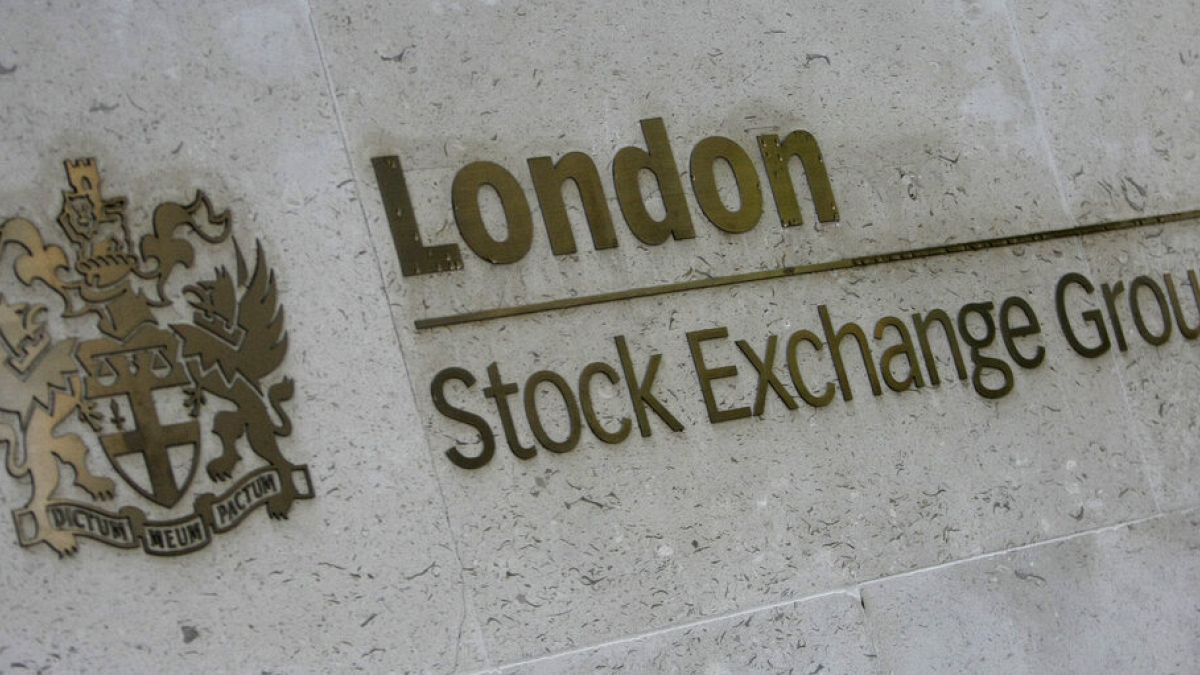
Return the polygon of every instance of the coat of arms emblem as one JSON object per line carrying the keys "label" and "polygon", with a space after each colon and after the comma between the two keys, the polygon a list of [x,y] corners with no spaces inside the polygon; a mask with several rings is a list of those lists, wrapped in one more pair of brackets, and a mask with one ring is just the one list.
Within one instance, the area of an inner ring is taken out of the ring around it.
{"label": "coat of arms emblem", "polygon": [[44,542],[60,555],[75,553],[80,535],[120,548],[141,548],[154,555],[177,555],[201,549],[262,505],[272,518],[286,518],[294,502],[314,494],[307,468],[287,461],[278,440],[291,433],[291,422],[282,405],[293,397],[293,380],[278,375],[288,347],[275,276],[259,243],[250,266],[233,236],[229,211],[214,213],[206,195],[198,191],[190,203],[163,202],[153,210],[150,228],[136,242],[126,218],[126,199],[103,197],[98,167],[92,158],[65,162],[69,190],[64,190],[57,233],[43,232],[31,220],[15,217],[0,223],[0,448],[7,451],[7,472],[32,484],[28,502],[13,513],[18,539],[25,547]]}

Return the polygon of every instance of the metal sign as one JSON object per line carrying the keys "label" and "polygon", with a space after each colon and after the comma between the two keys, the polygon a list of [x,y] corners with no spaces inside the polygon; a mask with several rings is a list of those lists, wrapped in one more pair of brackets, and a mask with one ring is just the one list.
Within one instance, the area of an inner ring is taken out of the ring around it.
{"label": "metal sign", "polygon": [[[13,256],[12,274],[30,298],[0,295],[0,446],[6,446],[8,473],[31,483],[29,502],[13,513],[19,542],[26,547],[43,542],[62,556],[75,553],[79,535],[121,548],[141,548],[153,555],[178,555],[201,549],[261,505],[272,518],[286,518],[294,501],[314,494],[307,468],[287,461],[277,441],[291,432],[291,423],[282,405],[293,397],[293,380],[277,376],[288,347],[275,277],[259,243],[252,271],[233,238],[230,212],[214,213],[206,195],[198,191],[190,203],[163,202],[154,209],[151,227],[135,248],[123,198],[105,198],[94,159],[65,162],[68,184],[57,223],[70,248],[48,242],[43,231],[26,218],[12,218],[0,224],[0,260]],[[192,493],[198,468],[214,435],[220,452],[204,465],[211,486],[237,479],[226,489],[195,494],[188,513],[173,509]],[[233,273],[220,266],[206,272],[196,271],[197,245],[218,249],[232,243]],[[48,305],[29,299],[47,296],[46,288],[61,306],[61,324],[91,337],[53,336],[47,321]],[[262,462],[238,473],[246,445]],[[73,471],[76,500],[62,480],[65,466]],[[111,472],[97,469],[96,447],[107,457]],[[166,323],[183,312],[191,321]],[[95,505],[118,501],[117,511]]]}

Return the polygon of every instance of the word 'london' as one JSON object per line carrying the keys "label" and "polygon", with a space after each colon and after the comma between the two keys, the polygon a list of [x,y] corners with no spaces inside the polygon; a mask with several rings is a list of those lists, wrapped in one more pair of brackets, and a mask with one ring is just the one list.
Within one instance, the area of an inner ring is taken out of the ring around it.
{"label": "word 'london'", "polygon": [[[676,161],[662,119],[641,120],[646,149],[632,146],[619,149],[613,160],[613,181],[616,197],[626,224],[637,239],[648,246],[696,237]],[[451,186],[452,206],[457,227],[464,241],[476,255],[494,264],[516,263],[530,251],[534,227],[529,203],[520,184],[507,169],[491,161],[475,161],[458,171]],[[732,139],[713,135],[698,142],[690,155],[689,172],[695,198],[704,216],[723,232],[735,234],[751,231],[760,221],[765,207],[757,171],[748,153]],[[549,157],[530,158],[528,165],[553,255],[576,254],[577,247],[564,199],[564,187],[571,181],[577,190],[595,250],[615,248],[618,242],[600,176],[590,155],[571,151],[555,162]],[[797,158],[804,169],[819,222],[838,221],[838,210],[821,152],[812,134],[798,129],[782,139],[770,133],[756,139],[781,223],[784,227],[802,225],[801,211],[789,169],[790,161]],[[398,156],[384,156],[371,159],[404,277],[462,269],[462,258],[457,244],[424,245]],[[490,186],[499,198],[505,216],[507,238],[495,240],[485,226],[479,203],[482,187]],[[722,199],[717,185],[717,162],[725,163],[737,184],[738,204],[734,211]],[[664,213],[657,219],[649,212],[640,182],[643,173],[650,173],[656,182]]]}
{"label": "word 'london'", "polygon": [[[1015,388],[1015,367],[1033,369],[1045,362],[1047,348],[1035,342],[1044,330],[1034,309],[1026,299],[1015,295],[998,302],[967,302],[954,313],[938,308],[912,314],[909,320],[884,315],[867,331],[854,322],[839,323],[825,304],[816,307],[818,329],[766,335],[759,348],[744,338],[733,341],[756,380],[752,405],[721,407],[712,383],[738,378],[738,367],[715,352],[728,351],[729,328],[718,325],[684,335],[708,421],[714,424],[763,415],[769,400],[795,411],[801,402],[815,408],[853,399],[855,387],[868,386],[873,395],[939,385],[947,368],[985,399],[1003,398]],[[599,360],[583,365],[574,385],[556,371],[537,370],[521,386],[505,378],[496,362],[489,364],[482,397],[490,400],[511,453],[524,460],[536,456],[536,446],[522,442],[510,397],[523,401],[526,426],[542,449],[561,454],[577,447],[585,428],[604,444],[625,442],[635,425],[643,438],[652,435],[651,414],[673,431],[683,431],[683,425],[653,390],[664,357],[653,352],[639,371],[624,335],[613,337],[618,366]],[[1089,359],[1127,348],[1130,325],[1147,345],[1165,345],[1176,326],[1185,340],[1200,339],[1200,321],[1192,322],[1186,315],[1178,283],[1166,272],[1160,282],[1148,276],[1097,285],[1081,274],[1068,271],[1056,284],[1052,300],[1060,331],[1073,352]],[[641,121],[647,148],[625,147],[613,160],[613,184],[626,225],[641,242],[651,246],[695,236],[673,153],[661,118]],[[530,251],[533,229],[529,203],[514,175],[495,163],[479,161],[460,169],[452,184],[453,212],[462,239],[480,257],[495,264],[516,263]],[[717,228],[734,235],[752,230],[762,218],[763,200],[757,172],[747,152],[731,139],[714,136],[699,141],[690,156],[690,179],[699,209]],[[527,160],[553,254],[574,254],[577,249],[562,192],[569,181],[576,186],[595,250],[618,246],[596,165],[588,155],[572,151],[555,162],[546,156]],[[794,131],[782,141],[775,135],[758,136],[758,144],[782,226],[801,225],[801,214],[789,166],[797,158],[805,173],[820,222],[838,220],[837,206],[819,147],[808,131]],[[373,163],[404,276],[462,269],[457,244],[423,245],[398,157],[374,157]],[[451,446],[445,453],[455,465],[471,470],[488,464],[495,454],[496,432],[484,417],[458,402],[476,386],[476,375],[462,367],[448,367],[435,374],[429,389],[435,409],[447,418],[475,429],[481,449],[470,456]],[[1188,212],[839,261],[841,267],[861,266],[1200,218],[1200,213]],[[495,190],[504,211],[508,238],[495,240],[484,227],[478,196],[485,185]],[[628,390],[628,414],[597,407],[592,386],[597,377]],[[538,388],[556,391],[555,410],[565,410],[565,430],[551,434],[544,422]],[[720,198],[714,167],[724,161],[736,181],[738,208],[732,211]],[[664,215],[656,220],[647,210],[639,179],[647,171],[657,181]],[[813,388],[813,360],[829,359],[833,375]],[[1196,311],[1200,314],[1200,280],[1192,269],[1186,273]],[[785,367],[789,378],[781,378],[775,369]]]}

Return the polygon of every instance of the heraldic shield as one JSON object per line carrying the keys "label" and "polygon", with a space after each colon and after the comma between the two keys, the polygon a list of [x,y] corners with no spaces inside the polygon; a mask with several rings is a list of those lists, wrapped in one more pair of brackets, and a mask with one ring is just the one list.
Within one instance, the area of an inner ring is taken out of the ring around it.
{"label": "heraldic shield", "polygon": [[[293,397],[293,380],[279,374],[288,348],[275,277],[259,244],[252,270],[233,236],[229,211],[214,213],[206,195],[199,191],[190,203],[163,202],[154,209],[151,226],[134,245],[122,198],[104,198],[95,160],[66,161],[67,184],[57,223],[68,248],[51,242],[31,220],[13,217],[0,224],[0,264],[11,259],[13,275],[0,278],[0,448],[6,449],[8,473],[31,484],[30,499],[13,513],[18,539],[25,547],[43,542],[61,555],[75,553],[80,535],[121,548],[140,548],[153,555],[177,555],[201,549],[262,506],[272,518],[287,518],[295,500],[313,497],[308,467],[291,463],[281,452],[278,440],[291,434],[291,422],[282,405]],[[88,453],[97,447],[108,459],[107,467]],[[47,321],[53,305],[63,308],[56,322]],[[65,337],[52,334],[61,325],[77,334]],[[63,481],[65,467],[72,469],[74,484]],[[208,272],[197,260],[217,260]],[[116,511],[97,503],[119,501]]]}

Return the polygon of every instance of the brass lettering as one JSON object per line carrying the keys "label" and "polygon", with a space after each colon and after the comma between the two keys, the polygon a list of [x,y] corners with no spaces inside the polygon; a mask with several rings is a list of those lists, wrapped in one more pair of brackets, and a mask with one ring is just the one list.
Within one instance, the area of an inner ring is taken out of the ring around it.
{"label": "brass lettering", "polygon": [[649,437],[652,432],[646,412],[647,406],[654,411],[671,430],[678,432],[683,430],[683,426],[651,392],[661,361],[661,354],[652,354],[641,379],[637,378],[624,336],[617,336],[614,340],[617,348],[632,405],[638,422],[639,431],[643,437]]}
{"label": "brass lettering", "polygon": [[438,412],[451,419],[471,426],[478,432],[483,448],[477,456],[469,457],[462,454],[457,446],[453,446],[444,452],[455,465],[465,469],[476,469],[485,466],[493,457],[495,446],[495,437],[493,431],[484,419],[478,415],[458,408],[450,404],[445,397],[445,383],[451,380],[461,381],[468,388],[475,384],[476,378],[468,371],[462,368],[452,367],[443,370],[436,374],[431,383],[431,394],[434,405]]}
{"label": "brass lettering", "polygon": [[[479,161],[463,167],[455,176],[452,187],[452,203],[456,222],[462,238],[476,254],[494,264],[509,264],[519,261],[529,251],[532,241],[532,217],[529,205],[523,190],[515,178],[503,167],[493,162]],[[486,229],[479,206],[479,191],[485,185],[492,187],[502,203],[508,235],[504,240],[496,241]]]}
{"label": "brass lettering", "polygon": [[794,410],[798,408],[798,404],[774,374],[773,366],[777,348],[778,336],[772,334],[768,338],[767,345],[764,357],[760,359],[746,340],[739,340],[735,343],[756,370],[758,377],[755,400],[752,413],[756,416],[761,416],[765,408],[765,400],[768,386],[789,410]]}
{"label": "brass lettering", "polygon": [[814,333],[803,329],[797,331],[790,336],[786,347],[788,368],[794,385],[803,400],[811,406],[816,407],[823,407],[829,405],[834,398],[836,393],[834,384],[828,381],[821,396],[814,395],[807,387],[800,371],[797,359],[797,349],[800,342],[808,342],[819,354],[823,348],[823,343]]}
{"label": "brass lettering", "polygon": [[[717,136],[702,139],[693,149],[690,161],[690,175],[696,199],[706,217],[721,230],[731,233],[747,232],[758,224],[763,210],[763,200],[758,176],[750,157],[740,145],[728,138]],[[725,162],[733,174],[739,195],[739,205],[736,211],[728,209],[721,198],[715,175],[715,164],[718,160]]]}
{"label": "brass lettering", "polygon": [[459,247],[455,244],[446,244],[427,247],[423,244],[400,161],[397,156],[372,157],[372,163],[391,234],[403,276],[412,276],[463,269]]}
{"label": "brass lettering", "polygon": [[1066,304],[1066,292],[1069,286],[1077,286],[1090,295],[1095,289],[1092,283],[1081,274],[1072,272],[1065,275],[1057,282],[1055,291],[1056,311],[1063,334],[1074,351],[1087,358],[1096,358],[1106,353],[1111,347],[1108,334],[1103,321],[1103,314],[1097,309],[1085,311],[1081,315],[1085,322],[1090,324],[1094,327],[1100,342],[1094,347],[1087,347],[1078,339],[1067,315]]}
{"label": "brass lettering", "polygon": [[[985,398],[998,399],[1011,392],[1014,384],[1013,374],[1010,366],[1003,360],[982,354],[981,349],[992,345],[996,336],[996,326],[991,313],[994,308],[994,302],[972,303],[963,306],[958,313],[958,327],[963,340],[970,348],[970,355],[973,367],[971,380],[975,391]],[[985,330],[982,336],[977,337],[970,331],[968,320],[971,315],[975,315],[983,322]],[[999,387],[990,387],[984,381],[983,375],[989,368],[1000,374],[1002,383]]]}
{"label": "brass lettering", "polygon": [[855,323],[849,322],[835,331],[826,305],[818,305],[818,311],[825,334],[827,346],[833,361],[835,371],[844,400],[849,401],[853,399],[852,389],[845,368],[841,353],[841,341],[850,336],[857,342],[868,377],[873,394],[878,397],[883,393],[867,339],[862,329]]}
{"label": "brass lettering", "polygon": [[[564,453],[574,449],[578,443],[581,433],[581,425],[577,401],[567,382],[557,373],[547,370],[536,371],[526,380],[524,395],[524,405],[528,422],[534,435],[542,446],[551,452]],[[547,383],[557,390],[565,405],[568,418],[569,428],[567,438],[562,441],[556,441],[547,434],[542,424],[540,413],[536,405],[537,387],[543,383]]]}
{"label": "brass lettering", "polygon": [[500,415],[506,441],[513,454],[522,459],[528,459],[535,456],[537,450],[532,446],[524,446],[521,442],[516,430],[511,411],[508,402],[508,396],[518,392],[518,386],[514,383],[505,383],[502,379],[497,365],[494,361],[488,366],[489,386],[483,390],[484,397],[493,399]]}
{"label": "brass lettering", "polygon": [[819,222],[833,222],[839,219],[838,209],[821,151],[814,137],[808,131],[798,130],[789,134],[781,144],[777,135],[758,136],[760,150],[781,222],[784,227],[799,226],[803,221],[789,166],[791,158],[798,158],[804,170]]}
{"label": "brass lettering", "polygon": [[959,337],[954,332],[954,324],[945,310],[937,309],[926,313],[924,317],[915,312],[912,316],[912,328],[917,331],[917,339],[920,343],[920,352],[925,359],[925,370],[929,372],[929,383],[936,387],[942,383],[942,378],[937,375],[937,361],[934,357],[934,351],[929,343],[929,328],[932,323],[936,323],[942,327],[942,333],[946,338],[946,343],[950,349],[950,356],[954,361],[954,370],[961,380],[967,380],[967,366],[962,360],[962,352],[959,347]]}
{"label": "brass lettering", "polygon": [[[1200,336],[1200,318],[1195,326],[1189,326],[1186,321],[1173,278],[1169,273],[1163,275],[1164,281],[1171,304],[1177,325],[1181,334],[1187,340],[1193,340]],[[1200,283],[1194,270],[1188,270],[1188,284],[1192,289],[1192,298],[1199,314],[1200,312]]]}
{"label": "brass lettering", "polygon": [[1113,335],[1119,350],[1120,351],[1127,351],[1127,345],[1122,325],[1116,309],[1115,303],[1118,296],[1125,290],[1123,281],[1118,281],[1115,285],[1111,286],[1106,283],[1101,285],[1101,290],[1113,331]]}
{"label": "brass lettering", "polygon": [[[673,237],[678,240],[695,238],[694,231],[678,170],[662,118],[654,118],[640,121],[647,150],[631,146],[620,149],[614,157],[613,172],[616,195],[628,227],[639,240],[648,245],[658,245]],[[654,219],[647,210],[640,184],[640,173],[646,170],[655,176],[666,214],[661,221]]]}
{"label": "brass lettering", "polygon": [[[1024,368],[1034,368],[1041,364],[1045,356],[1045,348],[1039,345],[1033,357],[1025,357],[1016,346],[1014,338],[1024,337],[1040,333],[1040,324],[1031,306],[1022,298],[1014,296],[1006,299],[1001,305],[999,314],[1000,330],[1002,339],[1009,354],[1015,363]],[[1023,326],[1012,326],[1010,316],[1013,309],[1019,309],[1024,316],[1025,322]]]}
{"label": "brass lettering", "polygon": [[[1145,341],[1151,345],[1160,346],[1164,344],[1169,340],[1172,330],[1170,314],[1165,295],[1163,291],[1153,280],[1146,276],[1138,276],[1131,283],[1129,289],[1129,303],[1136,329]],[[1150,291],[1158,308],[1162,325],[1161,333],[1156,335],[1147,326],[1141,309],[1138,291],[1144,288]]]}
{"label": "brass lettering", "polygon": [[573,183],[579,195],[595,249],[599,250],[612,248],[618,245],[609,208],[597,169],[591,157],[581,152],[570,152],[555,163],[548,157],[530,158],[528,163],[553,253],[557,255],[573,254],[577,250],[563,195],[563,189],[568,181]]}
{"label": "brass lettering", "polygon": [[602,362],[594,362],[587,365],[581,373],[579,381],[579,396],[584,417],[589,427],[595,436],[602,441],[609,444],[616,444],[625,440],[631,432],[631,422],[628,417],[621,417],[617,432],[610,432],[602,425],[594,409],[590,383],[595,374],[603,374],[613,386],[621,380],[615,370],[607,364]]}
{"label": "brass lettering", "polygon": [[[883,339],[884,331],[889,327],[895,330],[900,338],[900,343],[886,348],[881,356],[880,363],[880,371],[885,382],[891,390],[898,392],[905,391],[915,386],[919,388],[924,386],[924,381],[918,366],[914,346],[908,329],[900,319],[893,316],[885,316],[876,323],[874,331],[875,340]],[[892,370],[892,361],[900,356],[904,357],[908,374],[902,379],[895,376]]]}
{"label": "brass lettering", "polygon": [[748,417],[752,414],[750,407],[742,407],[725,410],[718,408],[711,385],[714,380],[736,377],[737,369],[733,365],[709,368],[705,363],[700,345],[704,341],[728,338],[728,330],[724,327],[712,328],[688,332],[686,335],[694,366],[710,421],[715,424]]}

